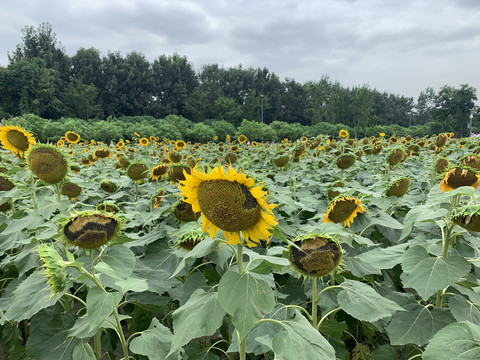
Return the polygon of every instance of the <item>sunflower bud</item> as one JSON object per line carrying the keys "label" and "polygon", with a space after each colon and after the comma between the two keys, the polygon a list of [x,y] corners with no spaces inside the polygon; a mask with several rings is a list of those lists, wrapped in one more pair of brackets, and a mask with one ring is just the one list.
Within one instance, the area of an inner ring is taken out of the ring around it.
{"label": "sunflower bud", "polygon": [[65,270],[68,266],[69,262],[64,261],[63,259],[53,247],[46,244],[40,244],[37,249],[39,256],[44,268],[44,273],[48,279],[47,282],[50,286],[52,290],[52,296],[56,293],[63,291],[66,285],[66,281],[67,279]]}

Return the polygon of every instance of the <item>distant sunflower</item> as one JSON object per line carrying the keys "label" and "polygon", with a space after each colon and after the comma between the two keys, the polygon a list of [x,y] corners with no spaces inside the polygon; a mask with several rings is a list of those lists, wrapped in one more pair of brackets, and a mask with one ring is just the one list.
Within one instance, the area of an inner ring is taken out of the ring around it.
{"label": "distant sunflower", "polygon": [[341,131],[340,129],[339,136],[343,138],[347,138],[349,135],[348,131],[342,129]]}
{"label": "distant sunflower", "polygon": [[113,153],[109,150],[105,148],[99,148],[95,150],[93,154],[93,159],[97,159],[110,158],[112,154]]}
{"label": "distant sunflower", "polygon": [[63,147],[65,144],[64,140],[60,140],[62,139],[58,140],[56,144],[57,144],[57,147]]}
{"label": "distant sunflower", "polygon": [[82,188],[78,185],[71,182],[66,182],[62,185],[61,190],[61,194],[67,196],[73,201],[79,196],[82,190]]}
{"label": "distant sunflower", "polygon": [[480,232],[480,205],[471,205],[469,206],[465,206],[461,208],[455,209],[452,218],[455,223],[460,226],[468,230],[473,231]]}
{"label": "distant sunflower", "polygon": [[80,135],[72,131],[67,131],[65,134],[65,140],[70,143],[78,143],[80,140]]}
{"label": "distant sunflower", "polygon": [[464,186],[471,186],[476,189],[480,184],[480,177],[478,173],[473,169],[468,167],[462,166],[456,166],[447,171],[443,179],[439,185],[442,192],[447,192],[458,188]]}
{"label": "distant sunflower", "polygon": [[233,168],[229,167],[227,172],[221,167],[216,167],[209,173],[203,173],[195,167],[190,175],[186,173],[186,180],[181,182],[180,189],[184,197],[184,201],[191,204],[194,212],[201,212],[203,228],[203,232],[207,231],[212,239],[220,228],[224,233],[227,244],[241,244],[240,232],[245,239],[248,246],[255,246],[263,239],[268,242],[273,228],[277,223],[271,209],[276,206],[273,204],[267,205],[267,195],[261,186],[254,187],[254,180],[240,172],[236,172]]}
{"label": "distant sunflower", "polygon": [[358,213],[363,213],[365,210],[362,205],[360,200],[353,197],[345,196],[341,196],[333,200],[329,206],[326,213],[323,218],[324,223],[328,222],[335,223],[343,223],[345,227],[349,227]]}
{"label": "distant sunflower", "polygon": [[409,188],[410,184],[410,179],[407,177],[401,177],[396,179],[391,183],[387,186],[386,195],[387,196],[395,196],[399,198],[406,194]]}
{"label": "distant sunflower", "polygon": [[179,140],[175,142],[175,146],[179,149],[184,149],[186,147],[186,143],[182,140]]}
{"label": "distant sunflower", "polygon": [[143,146],[147,146],[149,144],[149,140],[146,138],[141,138],[139,141],[140,145]]}
{"label": "distant sunflower", "polygon": [[140,162],[138,162],[130,164],[127,170],[127,174],[130,179],[139,181],[140,180],[147,177],[148,175],[148,168],[144,163]]}
{"label": "distant sunflower", "polygon": [[340,156],[339,156],[336,161],[336,164],[339,169],[345,169],[349,168],[354,165],[356,158],[356,156],[351,154],[344,154]]}
{"label": "distant sunflower", "polygon": [[246,136],[242,134],[243,135],[238,136],[238,138],[237,139],[239,143],[245,143],[247,141],[247,137]]}
{"label": "distant sunflower", "polygon": [[17,155],[23,158],[23,154],[29,150],[31,146],[35,144],[35,140],[33,136],[28,132],[24,130],[17,126],[5,125],[0,127],[0,140],[3,146],[6,150],[10,150]]}
{"label": "distant sunflower", "polygon": [[383,138],[384,136],[385,138],[385,133],[382,132],[378,135]]}
{"label": "distant sunflower", "polygon": [[119,140],[116,145],[118,149],[119,147],[120,149],[124,147],[125,145],[125,143],[121,140]]}
{"label": "distant sunflower", "polygon": [[151,169],[150,176],[151,180],[154,181],[158,180],[160,177],[160,179],[166,176],[168,169],[168,164],[160,164],[155,166]]}

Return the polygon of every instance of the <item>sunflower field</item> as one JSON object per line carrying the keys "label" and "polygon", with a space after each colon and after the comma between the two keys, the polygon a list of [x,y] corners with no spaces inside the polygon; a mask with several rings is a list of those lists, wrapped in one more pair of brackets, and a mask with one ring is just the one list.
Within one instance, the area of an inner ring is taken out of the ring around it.
{"label": "sunflower field", "polygon": [[106,145],[70,130],[55,144],[40,144],[33,134],[16,125],[0,126],[0,358],[24,360],[175,359],[231,360],[236,359],[304,360],[480,359],[480,348],[480,207],[477,189],[480,184],[480,141],[476,138],[456,139],[447,133],[424,138],[375,136],[361,139],[350,138],[347,130],[341,130],[336,139],[325,136],[273,143],[250,141],[245,134],[200,144],[139,134]]}

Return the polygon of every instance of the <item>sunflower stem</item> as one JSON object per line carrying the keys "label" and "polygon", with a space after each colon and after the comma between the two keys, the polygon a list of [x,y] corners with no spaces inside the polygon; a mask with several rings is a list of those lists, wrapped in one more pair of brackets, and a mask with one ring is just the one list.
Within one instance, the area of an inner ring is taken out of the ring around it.
{"label": "sunflower stem", "polygon": [[246,336],[240,343],[240,335],[237,329],[237,335],[239,346],[239,360],[246,360]]}
{"label": "sunflower stem", "polygon": [[238,270],[239,274],[241,274],[244,272],[243,267],[243,248],[242,244],[238,244],[237,246],[237,250],[236,254],[237,258]]}
{"label": "sunflower stem", "polygon": [[55,184],[55,190],[57,203],[59,203],[61,199],[61,194],[60,183],[56,183],[58,184]]}
{"label": "sunflower stem", "polygon": [[121,323],[119,317],[118,310],[115,306],[113,313],[115,318],[117,331],[119,339],[121,343],[124,355],[124,359],[127,360],[129,359],[129,355],[128,346],[122,328]]}
{"label": "sunflower stem", "polygon": [[101,341],[101,337],[102,329],[99,329],[96,333],[94,337],[94,348],[95,356],[97,360],[101,360],[102,358]]}
{"label": "sunflower stem", "polygon": [[31,180],[32,198],[33,204],[33,208],[36,209],[37,209],[36,193],[35,186],[35,180],[32,174],[30,178]]}
{"label": "sunflower stem", "polygon": [[317,305],[319,298],[317,298],[317,279],[315,276],[312,281],[312,324],[314,328],[316,328],[318,323],[318,307]]}

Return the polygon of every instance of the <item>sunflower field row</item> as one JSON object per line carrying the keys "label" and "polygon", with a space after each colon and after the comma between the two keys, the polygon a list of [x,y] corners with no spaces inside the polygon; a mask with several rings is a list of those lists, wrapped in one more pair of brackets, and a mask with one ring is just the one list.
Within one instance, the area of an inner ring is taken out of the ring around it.
{"label": "sunflower field row", "polygon": [[17,125],[0,126],[0,332],[0,358],[45,360],[56,359],[209,359],[281,359],[285,360],[348,359],[480,359],[480,277],[478,273],[480,248],[480,206],[477,188],[480,184],[480,142],[477,138],[455,139],[451,133],[419,138],[379,135],[361,139],[350,138],[348,130],[340,130],[335,141],[327,135],[276,142],[251,141],[243,134],[205,143],[194,143],[135,132],[129,140],[104,143],[72,130],[53,144],[40,143],[34,134]]}

